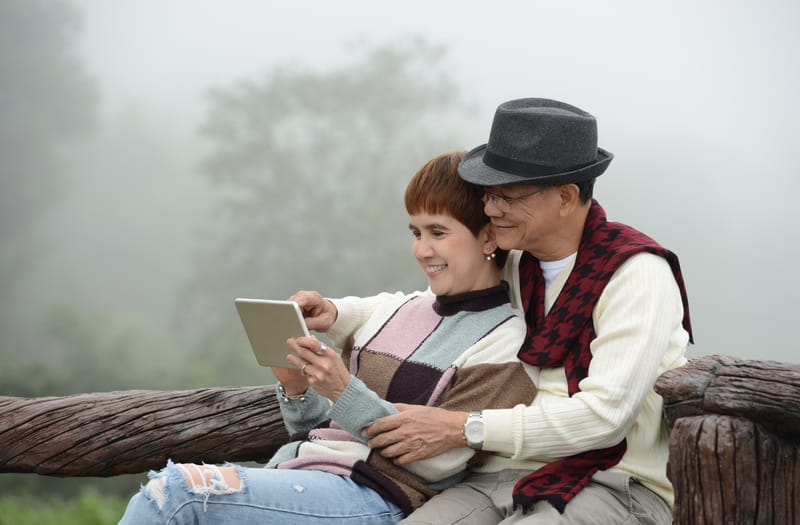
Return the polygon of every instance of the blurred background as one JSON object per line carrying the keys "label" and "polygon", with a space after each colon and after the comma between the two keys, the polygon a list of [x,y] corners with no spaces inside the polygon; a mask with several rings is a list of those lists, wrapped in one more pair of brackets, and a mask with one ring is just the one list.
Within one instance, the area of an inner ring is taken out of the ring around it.
{"label": "blurred background", "polygon": [[[800,286],[792,268],[800,256],[797,214],[792,210],[800,185],[795,157],[800,149],[800,3],[789,1],[503,1],[495,4],[447,0],[390,4],[360,0],[277,2],[259,0],[0,0],[0,396],[41,396],[138,388],[169,389],[273,383],[269,370],[256,366],[233,306],[233,297],[284,298],[299,289],[316,289],[329,296],[418,289],[427,285],[411,257],[402,193],[409,177],[429,157],[447,150],[472,148],[486,141],[495,107],[505,100],[531,96],[555,98],[580,106],[598,117],[600,146],[616,154],[610,169],[597,181],[596,196],[611,218],[643,230],[679,255],[687,284],[695,333],[694,355],[725,353],[747,358],[796,362],[793,319]],[[116,523],[116,510],[144,477],[66,480],[0,474],[0,525],[61,505],[59,523],[67,523],[65,508],[75,509],[76,523]]]}

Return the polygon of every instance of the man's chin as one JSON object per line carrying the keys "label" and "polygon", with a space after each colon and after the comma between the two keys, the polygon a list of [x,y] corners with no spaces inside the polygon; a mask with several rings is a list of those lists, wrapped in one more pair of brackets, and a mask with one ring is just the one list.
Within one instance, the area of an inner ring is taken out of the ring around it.
{"label": "man's chin", "polygon": [[498,247],[499,248],[507,251],[515,248],[515,245],[513,241],[510,237],[504,238],[496,234],[495,241]]}

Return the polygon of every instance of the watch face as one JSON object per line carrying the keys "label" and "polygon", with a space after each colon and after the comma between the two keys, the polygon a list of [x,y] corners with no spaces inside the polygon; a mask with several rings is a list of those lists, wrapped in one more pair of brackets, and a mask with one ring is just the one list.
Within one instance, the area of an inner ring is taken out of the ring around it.
{"label": "watch face", "polygon": [[483,422],[479,420],[470,420],[465,427],[465,436],[469,444],[481,444],[483,441]]}

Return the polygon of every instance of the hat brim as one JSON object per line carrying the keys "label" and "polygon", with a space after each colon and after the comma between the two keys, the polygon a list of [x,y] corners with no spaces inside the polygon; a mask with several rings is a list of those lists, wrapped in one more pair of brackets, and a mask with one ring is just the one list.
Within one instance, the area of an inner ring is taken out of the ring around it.
{"label": "hat brim", "polygon": [[580,169],[559,173],[538,176],[514,174],[498,170],[486,165],[483,161],[483,156],[487,145],[485,144],[473,149],[467,154],[458,166],[458,172],[461,178],[471,183],[482,186],[495,186],[527,184],[559,185],[580,182],[594,178],[602,174],[607,168],[613,158],[613,154],[598,147],[597,152],[597,161]]}

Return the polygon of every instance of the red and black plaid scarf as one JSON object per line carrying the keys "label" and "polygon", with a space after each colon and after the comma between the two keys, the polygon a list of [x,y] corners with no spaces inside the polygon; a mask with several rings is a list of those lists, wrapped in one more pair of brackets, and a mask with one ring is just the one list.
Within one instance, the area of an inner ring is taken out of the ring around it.
{"label": "red and black plaid scarf", "polygon": [[[604,209],[593,200],[586,222],[574,267],[557,299],[545,318],[544,311],[544,281],[538,260],[526,252],[520,262],[520,291],[528,329],[528,334],[518,355],[523,362],[542,368],[565,367],[570,397],[580,390],[579,382],[587,376],[591,358],[590,343],[596,336],[592,319],[594,306],[614,272],[631,256],[641,252],[649,252],[663,257],[668,261],[681,292],[684,310],[683,324],[692,339],[687,297],[677,256],[664,248],[651,238],[623,224],[607,222]],[[589,451],[551,462],[520,480],[513,490],[514,508],[521,507],[525,513],[538,501],[547,500],[562,514],[567,503],[587,484],[594,473],[615,466],[627,450],[624,438],[618,445],[604,449]]]}

